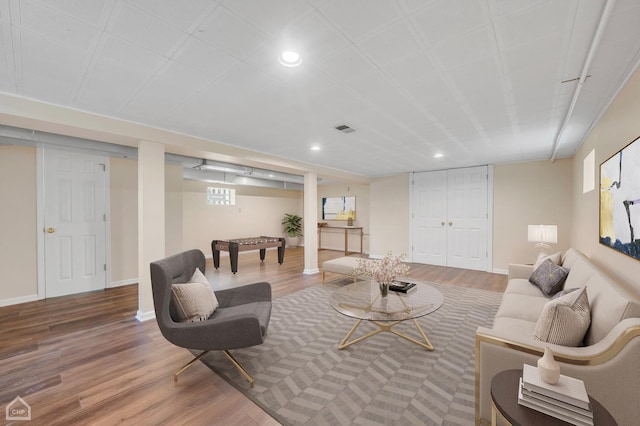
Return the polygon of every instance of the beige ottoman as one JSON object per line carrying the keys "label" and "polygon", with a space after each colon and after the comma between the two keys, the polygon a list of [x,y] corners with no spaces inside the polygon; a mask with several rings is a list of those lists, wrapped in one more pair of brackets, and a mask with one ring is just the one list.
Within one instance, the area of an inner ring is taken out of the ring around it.
{"label": "beige ottoman", "polygon": [[351,257],[342,257],[323,262],[322,267],[322,278],[323,284],[325,281],[325,273],[329,272],[353,277],[354,283],[357,277],[362,274],[356,272],[356,268],[358,267],[358,260],[361,260],[361,258]]}

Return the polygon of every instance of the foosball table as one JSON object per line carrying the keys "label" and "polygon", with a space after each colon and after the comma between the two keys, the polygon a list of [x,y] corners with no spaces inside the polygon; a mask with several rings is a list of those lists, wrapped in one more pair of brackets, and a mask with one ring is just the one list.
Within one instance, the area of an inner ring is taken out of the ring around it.
{"label": "foosball table", "polygon": [[259,250],[260,256],[260,262],[264,261],[267,248],[277,247],[278,251],[278,263],[282,264],[284,260],[285,238],[262,236],[258,237],[223,240],[212,240],[211,245],[213,255],[214,267],[218,270],[220,263],[220,251],[228,251],[230,259],[232,273],[236,274],[238,266],[238,253],[242,251],[255,250]]}

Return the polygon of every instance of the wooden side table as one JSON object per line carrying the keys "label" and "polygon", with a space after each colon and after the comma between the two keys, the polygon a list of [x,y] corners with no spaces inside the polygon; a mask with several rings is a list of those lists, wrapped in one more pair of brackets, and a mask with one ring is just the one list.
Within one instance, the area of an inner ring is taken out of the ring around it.
{"label": "wooden side table", "polygon": [[[519,380],[522,375],[522,370],[507,370],[499,373],[494,376],[491,382],[491,425],[496,426],[498,417],[503,424],[512,425],[542,425],[549,426],[560,425],[564,426],[570,424],[561,420],[529,408],[518,404],[518,396]],[[601,426],[617,425],[616,421],[608,411],[596,400],[590,396],[589,397],[594,416],[594,425]]]}

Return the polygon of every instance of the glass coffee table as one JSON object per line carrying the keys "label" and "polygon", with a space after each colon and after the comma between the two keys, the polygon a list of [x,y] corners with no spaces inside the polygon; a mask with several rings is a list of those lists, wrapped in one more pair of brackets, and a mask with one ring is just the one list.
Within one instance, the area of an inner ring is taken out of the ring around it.
{"label": "glass coffee table", "polygon": [[[345,286],[331,295],[330,304],[336,311],[345,316],[357,319],[356,323],[339,344],[337,349],[343,349],[382,332],[389,332],[431,351],[433,347],[418,322],[417,318],[433,313],[443,304],[444,299],[440,291],[428,284],[410,280],[405,281],[417,283],[415,287],[407,293],[402,293],[390,291],[386,297],[381,296],[378,283],[372,280],[366,280]],[[424,341],[417,340],[392,328],[397,325],[411,319]],[[377,329],[367,334],[349,341],[352,335],[363,321],[367,321],[377,326]]]}

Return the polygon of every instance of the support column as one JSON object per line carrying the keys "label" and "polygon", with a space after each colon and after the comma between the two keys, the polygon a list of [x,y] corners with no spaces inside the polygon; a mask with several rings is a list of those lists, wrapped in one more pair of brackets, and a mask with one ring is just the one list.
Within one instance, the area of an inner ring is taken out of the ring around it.
{"label": "support column", "polygon": [[317,190],[317,174],[309,172],[304,174],[304,261],[305,265],[303,274],[314,274],[319,273],[318,264],[318,248],[317,213],[318,209]]}
{"label": "support column", "polygon": [[150,262],[165,258],[165,176],[164,145],[156,142],[140,141],[138,145],[138,275],[139,279],[138,290],[138,309],[136,317],[139,321],[146,321],[155,317],[150,275]]}

